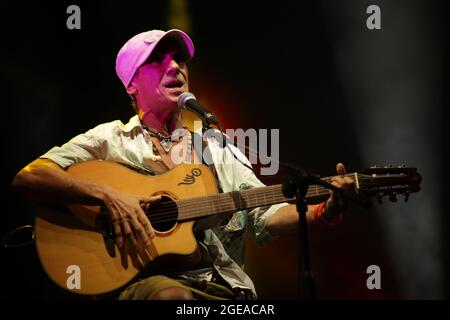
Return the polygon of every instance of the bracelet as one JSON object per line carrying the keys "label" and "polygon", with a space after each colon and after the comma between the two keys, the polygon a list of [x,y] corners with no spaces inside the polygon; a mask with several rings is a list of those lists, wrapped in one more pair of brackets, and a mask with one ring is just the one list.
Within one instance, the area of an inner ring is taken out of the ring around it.
{"label": "bracelet", "polygon": [[343,216],[344,212],[340,212],[337,216],[330,220],[326,219],[324,214],[326,207],[326,202],[323,202],[318,205],[315,207],[313,218],[314,216],[314,222],[325,226],[334,226],[342,222],[343,220]]}
{"label": "bracelet", "polygon": [[323,213],[323,212],[325,208],[325,202],[323,202],[316,206],[314,211],[313,218],[314,223],[319,223],[321,219],[320,218]]}

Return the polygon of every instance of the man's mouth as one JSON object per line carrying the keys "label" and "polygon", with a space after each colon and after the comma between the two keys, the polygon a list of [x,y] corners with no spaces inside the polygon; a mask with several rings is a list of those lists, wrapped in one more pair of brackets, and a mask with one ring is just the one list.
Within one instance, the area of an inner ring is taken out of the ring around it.
{"label": "man's mouth", "polygon": [[184,82],[180,80],[173,80],[166,82],[164,85],[164,87],[169,88],[181,88],[184,84]]}

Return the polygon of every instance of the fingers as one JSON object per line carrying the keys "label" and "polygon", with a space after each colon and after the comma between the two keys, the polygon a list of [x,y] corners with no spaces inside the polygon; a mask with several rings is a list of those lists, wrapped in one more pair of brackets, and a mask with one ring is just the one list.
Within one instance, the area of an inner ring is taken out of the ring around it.
{"label": "fingers", "polygon": [[342,176],[346,174],[346,170],[344,165],[342,163],[338,163],[336,166],[336,170],[339,176],[340,175]]}
{"label": "fingers", "polygon": [[133,227],[134,232],[135,232],[139,239],[141,239],[145,246],[151,245],[150,244],[150,239],[146,229],[143,226],[137,217],[137,216],[131,218],[131,223]]}
{"label": "fingers", "polygon": [[139,214],[138,219],[143,228],[143,229],[148,237],[151,239],[155,236],[155,232],[148,218],[144,212],[142,210]]}
{"label": "fingers", "polygon": [[119,219],[115,218],[112,219],[112,220],[116,242],[119,248],[122,248],[123,246],[123,240],[121,226]]}
{"label": "fingers", "polygon": [[131,244],[134,247],[132,248],[137,248],[137,241],[132,229],[131,230],[130,223],[127,221],[129,220],[123,220],[121,225],[124,236]]}
{"label": "fingers", "polygon": [[[353,188],[353,184],[354,182],[352,178],[346,175],[346,171],[345,166],[341,163],[337,163],[336,170],[338,175],[331,178],[331,183],[336,187],[341,189],[345,189],[349,190],[349,189]],[[333,215],[341,213],[343,209],[345,209],[346,205],[347,205],[344,199],[340,197],[339,193],[330,190],[331,196],[329,200],[327,200],[326,209],[328,216],[333,216]]]}
{"label": "fingers", "polygon": [[336,170],[338,174],[338,176],[336,176],[331,179],[331,183],[337,187],[342,188],[349,188],[353,183],[353,179],[347,176],[344,175],[346,175],[346,171],[345,167],[343,163],[337,163],[336,168]]}
{"label": "fingers", "polygon": [[138,199],[141,204],[142,210],[138,212],[138,219],[141,225],[142,225],[147,236],[151,239],[155,236],[155,233],[153,228],[145,212],[146,212],[147,209],[149,204],[153,204],[158,203],[161,201],[161,197],[162,196],[159,195],[155,196],[147,196],[139,197]]}
{"label": "fingers", "polygon": [[129,223],[129,218],[122,218],[117,213],[113,219],[112,219],[114,230],[116,242],[119,248],[122,248],[124,244],[124,239],[127,239],[134,247],[138,244],[137,243],[136,239],[132,230]]}
{"label": "fingers", "polygon": [[[353,183],[354,183],[353,179],[347,176],[343,176],[345,175],[345,168],[342,163],[338,163],[339,164],[335,167],[340,175],[331,178],[331,183],[338,188],[342,189],[346,189],[348,190],[352,188],[353,188]],[[331,200],[334,202],[340,202],[336,200],[339,200],[337,195],[335,192],[331,192]]]}
{"label": "fingers", "polygon": [[144,210],[141,209],[137,211],[136,218],[134,221],[135,222],[137,231],[138,231],[141,238],[144,242],[145,246],[149,246],[151,244],[150,239],[151,239],[155,236],[155,232]]}
{"label": "fingers", "polygon": [[147,247],[151,245],[151,239],[155,236],[155,232],[145,212],[150,203],[155,203],[161,200],[161,196],[157,196],[149,197],[145,196],[137,197],[125,195],[117,197],[107,206],[110,213],[114,228],[114,231],[117,245],[121,248],[124,244],[124,240],[128,240],[136,250],[140,241]]}
{"label": "fingers", "polygon": [[[155,235],[154,229],[152,227],[150,222],[143,211],[139,208],[135,214],[129,214],[129,212],[127,217],[120,220],[115,223],[115,230],[116,236],[119,234],[117,243],[122,242],[124,237],[130,242],[132,246],[136,249],[138,245],[138,241],[143,243],[147,247],[151,244],[151,240]],[[116,226],[120,226],[118,229]]]}
{"label": "fingers", "polygon": [[140,196],[138,197],[138,201],[142,204],[146,204],[146,205],[154,203],[159,203],[161,200],[161,196],[159,195],[155,195],[157,196]]}
{"label": "fingers", "polygon": [[331,178],[331,183],[337,187],[340,188],[350,188],[353,184],[353,179],[347,176],[336,176]]}

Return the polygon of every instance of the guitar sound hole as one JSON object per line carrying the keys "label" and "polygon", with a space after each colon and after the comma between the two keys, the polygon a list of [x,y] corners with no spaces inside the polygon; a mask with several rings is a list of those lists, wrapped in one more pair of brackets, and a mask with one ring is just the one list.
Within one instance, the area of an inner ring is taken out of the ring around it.
{"label": "guitar sound hole", "polygon": [[157,204],[151,204],[147,211],[147,215],[154,229],[161,232],[167,231],[173,228],[177,221],[178,213],[178,209],[176,203],[170,198],[166,196],[161,196],[161,202]]}

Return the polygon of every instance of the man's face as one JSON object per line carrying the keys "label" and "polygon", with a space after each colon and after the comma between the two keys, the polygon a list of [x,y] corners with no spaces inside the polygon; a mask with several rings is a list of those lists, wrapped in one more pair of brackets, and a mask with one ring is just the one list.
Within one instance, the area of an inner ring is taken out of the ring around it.
{"label": "man's face", "polygon": [[161,41],[152,53],[147,61],[137,71],[131,83],[136,90],[135,96],[139,107],[144,113],[150,110],[154,112],[173,112],[178,110],[177,102],[180,94],[189,90],[188,77],[188,70],[185,62],[180,59],[180,49],[178,44],[169,39]]}

